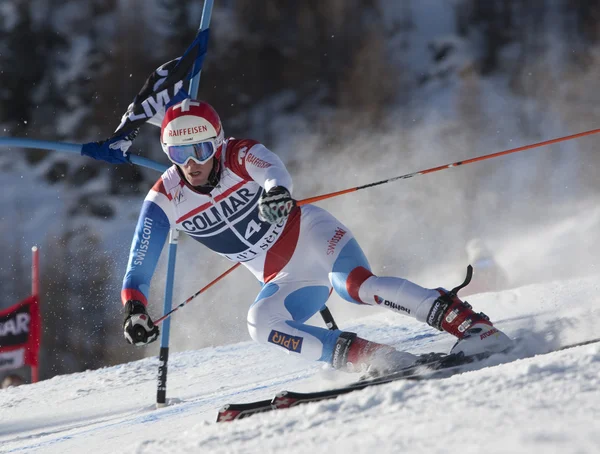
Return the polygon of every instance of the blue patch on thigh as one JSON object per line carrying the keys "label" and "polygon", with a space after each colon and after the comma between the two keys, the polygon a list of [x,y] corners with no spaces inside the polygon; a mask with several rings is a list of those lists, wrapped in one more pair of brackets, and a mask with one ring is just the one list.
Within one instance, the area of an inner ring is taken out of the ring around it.
{"label": "blue patch on thigh", "polygon": [[264,285],[253,303],[252,306],[261,300],[269,297],[273,295],[279,290],[279,286],[277,284],[271,283],[267,283],[269,284]]}
{"label": "blue patch on thigh", "polygon": [[304,323],[311,317],[324,307],[330,292],[328,286],[307,286],[298,289],[290,293],[284,300],[284,305],[287,311],[292,315],[292,319],[297,322]]}
{"label": "blue patch on thigh", "polygon": [[370,271],[371,269],[367,259],[355,238],[352,238],[342,250],[333,265],[331,280],[331,282],[336,292],[347,301],[359,304],[351,298],[346,289],[346,282],[350,272],[357,267],[363,267]]}

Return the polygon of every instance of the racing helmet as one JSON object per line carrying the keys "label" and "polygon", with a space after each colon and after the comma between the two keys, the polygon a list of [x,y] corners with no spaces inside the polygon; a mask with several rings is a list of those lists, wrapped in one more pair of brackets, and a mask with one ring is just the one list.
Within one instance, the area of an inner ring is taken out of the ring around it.
{"label": "racing helmet", "polygon": [[216,162],[220,161],[224,139],[223,129],[219,116],[212,106],[205,102],[188,98],[168,108],[161,126],[161,144],[170,161],[178,165],[185,165],[191,159],[198,164],[202,164],[214,157]]}

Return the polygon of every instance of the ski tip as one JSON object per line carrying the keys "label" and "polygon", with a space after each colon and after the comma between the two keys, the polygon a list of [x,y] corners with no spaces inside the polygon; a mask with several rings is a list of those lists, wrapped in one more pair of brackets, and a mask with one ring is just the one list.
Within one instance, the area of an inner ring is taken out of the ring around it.
{"label": "ski tip", "polygon": [[242,419],[257,413],[267,412],[273,409],[272,399],[240,404],[227,404],[220,409],[218,413],[216,422],[229,422],[235,420]]}
{"label": "ski tip", "polygon": [[229,410],[230,405],[226,405],[220,410],[219,410],[216,421],[217,423],[222,422],[230,422],[234,420],[239,419],[240,411],[233,410]]}

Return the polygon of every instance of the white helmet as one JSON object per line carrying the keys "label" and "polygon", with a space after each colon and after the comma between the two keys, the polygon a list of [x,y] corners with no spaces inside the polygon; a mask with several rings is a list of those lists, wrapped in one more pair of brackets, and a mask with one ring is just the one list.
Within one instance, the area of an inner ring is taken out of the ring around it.
{"label": "white helmet", "polygon": [[188,99],[172,106],[167,110],[161,126],[161,143],[163,150],[172,162],[179,165],[184,165],[190,158],[201,165],[215,156],[220,161],[224,138],[223,128],[217,112],[206,102]]}

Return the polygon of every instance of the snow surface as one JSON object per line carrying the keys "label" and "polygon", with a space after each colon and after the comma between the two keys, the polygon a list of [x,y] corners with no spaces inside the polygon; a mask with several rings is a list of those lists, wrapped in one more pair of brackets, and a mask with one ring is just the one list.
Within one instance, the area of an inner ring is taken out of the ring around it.
{"label": "snow surface", "polygon": [[[168,392],[169,407],[155,409],[157,357],[92,371],[55,377],[38,383],[0,391],[0,453],[42,452],[47,453],[255,453],[357,452],[497,453],[597,453],[600,446],[600,343],[499,364],[509,358],[498,354],[488,360],[491,366],[447,379],[427,382],[398,382],[355,392],[336,399],[258,415],[232,423],[214,423],[218,409],[229,402],[244,402],[271,397],[283,389],[302,391],[325,389],[351,381],[354,376],[284,354],[275,348],[246,342],[177,353],[169,361]],[[561,345],[597,337],[600,275],[533,285],[496,293],[475,294],[469,299],[476,309],[486,311],[510,336],[520,339],[519,355],[542,353]],[[388,342],[414,352],[449,350],[454,339],[406,317],[387,312],[359,319],[345,327],[373,340]]]}
{"label": "snow surface", "polygon": [[[249,274],[242,271],[173,317],[168,387],[170,406],[155,410],[157,357],[83,373],[60,376],[35,384],[0,391],[0,452],[93,453],[298,452],[557,453],[600,453],[600,345],[593,345],[518,361],[431,383],[396,383],[357,392],[335,400],[257,416],[231,424],[214,424],[217,410],[226,403],[264,399],[283,389],[323,390],[353,379],[251,342],[198,349],[202,345],[246,339],[245,313],[259,287]],[[600,223],[597,194],[581,183],[596,179],[594,138],[590,138],[376,188],[322,203],[357,234],[377,273],[404,276],[426,286],[452,286],[461,278],[464,242],[477,234],[493,248],[517,289],[468,297],[476,309],[484,311],[511,336],[524,338],[522,355],[542,352],[566,343],[598,337],[600,271],[596,256]],[[309,118],[277,111],[269,123],[273,137],[267,144],[291,165],[299,199],[596,127],[594,95],[595,71],[587,71],[585,85],[569,78],[546,93],[529,86],[529,99],[512,94],[505,78],[436,79],[417,91],[407,127],[402,109],[389,115],[388,123],[405,125],[394,134],[349,136],[336,155],[316,155],[327,141],[315,131]],[[114,273],[120,281],[142,196],[119,203],[115,221],[71,219],[66,215],[78,192],[68,187],[31,185],[32,173],[38,184],[46,165],[33,170],[15,163],[8,152],[0,164],[5,167],[2,230],[6,242],[43,245],[64,233],[67,225],[89,224],[107,243],[107,251],[118,251]],[[352,306],[333,296],[330,307],[343,329],[414,352],[449,349],[454,340],[412,320],[381,310]],[[424,0],[412,3],[414,22],[405,52],[400,52],[402,36],[390,44],[398,65],[414,74],[435,73],[427,48],[429,41],[451,41],[457,48],[447,65],[465,68],[475,56],[467,41],[455,42],[449,20],[451,4]],[[182,301],[227,267],[196,248],[179,247],[177,301]],[[153,314],[160,312],[162,264],[153,282]],[[388,20],[402,18],[402,2],[387,0],[386,4]],[[102,304],[119,306],[117,284],[113,299]],[[462,97],[475,104],[460,110]],[[158,353],[156,343],[145,351],[150,355]],[[231,27],[214,27],[220,34]],[[550,31],[560,28],[548,21]],[[553,63],[544,68],[561,69]]]}

